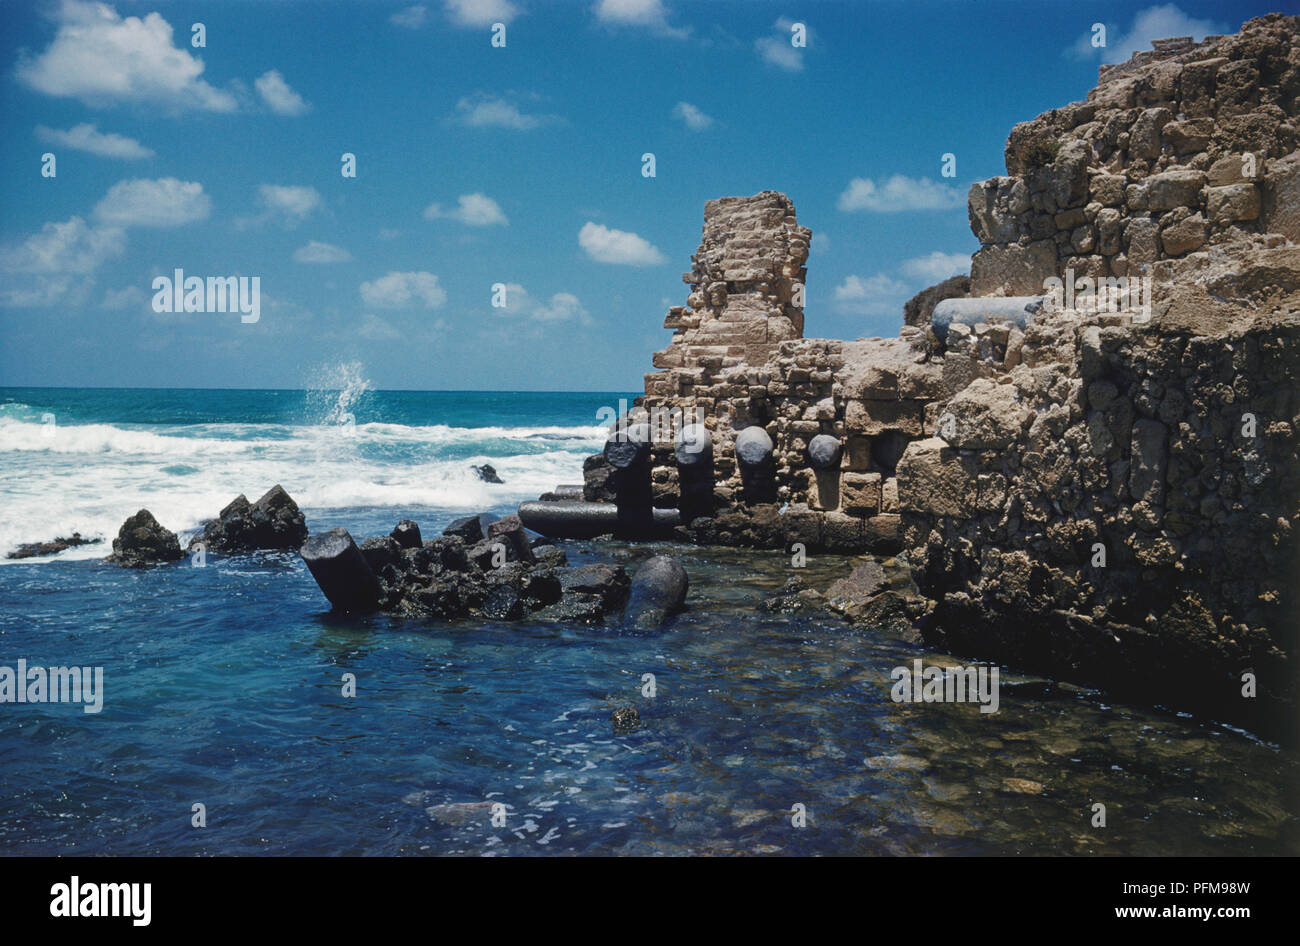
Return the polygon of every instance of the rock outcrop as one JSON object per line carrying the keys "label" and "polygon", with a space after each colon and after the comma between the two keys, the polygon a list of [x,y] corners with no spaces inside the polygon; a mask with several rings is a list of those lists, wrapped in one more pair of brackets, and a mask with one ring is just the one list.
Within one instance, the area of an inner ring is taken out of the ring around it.
{"label": "rock outcrop", "polygon": [[6,559],[19,560],[34,557],[57,554],[69,548],[101,542],[100,538],[83,538],[79,532],[75,532],[69,537],[58,537],[46,542],[37,542],[20,544],[17,548],[7,554]]}
{"label": "rock outcrop", "polygon": [[524,618],[598,624],[621,613],[628,601],[630,581],[622,566],[600,565],[569,566],[565,552],[542,539],[530,541],[517,515],[494,520],[484,515],[453,520],[439,537],[421,542],[418,524],[403,519],[390,535],[367,538],[358,545],[345,529],[337,528],[310,538],[299,552],[331,606],[344,613],[391,612],[402,616],[444,619],[483,618],[508,622]]}
{"label": "rock outcrop", "polygon": [[1102,67],[1099,84],[1086,98],[1015,126],[1005,148],[1007,174],[972,186],[968,203],[972,230],[983,245],[972,261],[972,295],[1016,295],[1041,291],[1044,280],[1071,268],[1079,276],[1118,277],[1148,274],[1153,263],[1260,234],[1276,234],[1300,242],[1296,205],[1300,178],[1296,120],[1300,73],[1295,44],[1295,19],[1276,14],[1249,22],[1238,35],[1208,38],[1198,45],[1187,39],[1164,41],[1120,67]]}
{"label": "rock outcrop", "polygon": [[202,531],[191,539],[189,547],[192,551],[200,544],[208,551],[229,554],[260,550],[296,550],[302,546],[308,534],[305,518],[296,503],[278,483],[252,505],[242,493],[223,508],[216,519],[206,522]]}
{"label": "rock outcrop", "polygon": [[125,520],[112,544],[113,552],[106,558],[107,562],[130,568],[140,568],[180,559],[184,556],[175,533],[161,526],[149,510],[142,509]]}

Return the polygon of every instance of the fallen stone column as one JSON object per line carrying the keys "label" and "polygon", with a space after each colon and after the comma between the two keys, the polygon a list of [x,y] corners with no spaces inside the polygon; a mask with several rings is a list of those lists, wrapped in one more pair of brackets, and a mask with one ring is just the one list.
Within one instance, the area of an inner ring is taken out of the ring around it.
{"label": "fallen stone column", "polygon": [[[618,508],[614,504],[565,500],[561,501],[533,501],[521,503],[518,509],[518,516],[525,528],[551,538],[588,539],[611,534],[622,535]],[[667,538],[681,521],[678,511],[670,509],[652,509],[652,520],[640,528],[637,534],[625,537]]]}
{"label": "fallen stone column", "polygon": [[382,590],[377,579],[362,553],[346,529],[340,527],[310,537],[300,549],[300,554],[322,591],[335,609],[346,612],[369,612],[378,608]]}
{"label": "fallen stone column", "polygon": [[941,341],[945,340],[952,322],[971,326],[980,322],[991,323],[1010,323],[1022,329],[1040,311],[1047,300],[1047,296],[1012,296],[1006,297],[956,298],[945,299],[935,305],[931,318],[931,327],[936,337]]}

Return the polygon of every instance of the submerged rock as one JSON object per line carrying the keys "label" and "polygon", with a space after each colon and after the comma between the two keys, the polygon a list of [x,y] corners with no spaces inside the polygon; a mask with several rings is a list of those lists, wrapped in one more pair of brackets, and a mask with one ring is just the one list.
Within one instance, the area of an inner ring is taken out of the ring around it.
{"label": "submerged rock", "polygon": [[106,561],[126,567],[136,568],[179,559],[185,556],[180,547],[176,534],[161,526],[147,509],[141,509],[123,523],[118,535],[113,541],[113,551]]}
{"label": "submerged rock", "polygon": [[615,709],[610,718],[616,733],[625,733],[634,731],[640,727],[640,718],[638,710],[634,707],[628,706],[623,706]]}
{"label": "submerged rock", "polygon": [[56,554],[72,547],[103,542],[101,538],[86,539],[81,537],[80,533],[75,532],[69,537],[59,537],[47,542],[28,543],[19,545],[17,549],[8,553],[5,558],[15,560]]}
{"label": "submerged rock", "polygon": [[219,513],[218,518],[205,523],[202,532],[190,540],[190,549],[202,543],[209,552],[236,553],[257,550],[287,550],[301,547],[308,534],[304,516],[295,502],[278,483],[254,503],[250,504],[244,495],[238,496]]}
{"label": "submerged rock", "polygon": [[633,576],[629,593],[629,600],[624,617],[629,626],[641,629],[658,627],[666,619],[684,608],[689,585],[687,573],[679,561],[672,557],[659,555],[652,557],[640,565]]}

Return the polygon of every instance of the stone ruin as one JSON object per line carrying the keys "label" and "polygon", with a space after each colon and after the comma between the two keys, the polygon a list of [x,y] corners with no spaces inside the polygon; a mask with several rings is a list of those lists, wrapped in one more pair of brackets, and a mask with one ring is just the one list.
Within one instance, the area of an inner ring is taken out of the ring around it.
{"label": "stone ruin", "polygon": [[[1294,527],[1300,513],[1300,170],[1296,122],[1300,89],[1300,18],[1271,14],[1230,36],[1160,42],[1122,66],[1101,69],[1099,87],[1081,101],[1015,126],[1006,145],[1007,175],[973,185],[968,203],[972,230],[981,243],[970,274],[924,291],[908,304],[899,338],[846,341],[803,338],[802,292],[810,239],[786,196],[773,192],[708,202],[686,306],[670,309],[665,325],[676,333],[621,427],[649,423],[647,497],[681,540],[813,551],[903,553],[921,597],[906,604],[926,641],[938,646],[1209,713],[1294,739],[1299,558]],[[1154,286],[1149,314],[1036,307],[1047,280],[1149,278]],[[689,503],[681,437],[696,422],[709,432],[711,493]],[[621,476],[605,451],[585,464],[584,500],[616,500]],[[1259,699],[1241,699],[1244,673],[1258,678]],[[959,308],[972,318],[940,320],[940,312]]]}

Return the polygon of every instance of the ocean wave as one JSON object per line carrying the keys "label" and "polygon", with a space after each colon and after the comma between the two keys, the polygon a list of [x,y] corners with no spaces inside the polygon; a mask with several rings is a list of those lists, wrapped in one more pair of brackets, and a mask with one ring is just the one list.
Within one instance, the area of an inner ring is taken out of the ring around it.
{"label": "ocean wave", "polygon": [[[283,485],[312,520],[312,512],[363,507],[428,507],[457,514],[529,500],[561,483],[582,482],[582,459],[602,445],[605,430],[599,427],[425,427],[376,423],[348,427],[239,424],[213,424],[163,428],[91,424],[54,427],[0,416],[0,509],[0,560],[20,544],[73,534],[104,537],[104,544],[78,547],[59,554],[59,560],[104,557],[123,520],[141,508],[149,508],[164,526],[181,534],[193,531],[241,492],[252,500],[276,483]],[[470,467],[490,462],[504,483],[484,483]]]}

